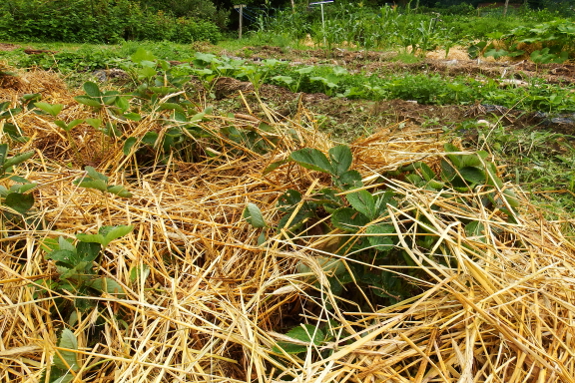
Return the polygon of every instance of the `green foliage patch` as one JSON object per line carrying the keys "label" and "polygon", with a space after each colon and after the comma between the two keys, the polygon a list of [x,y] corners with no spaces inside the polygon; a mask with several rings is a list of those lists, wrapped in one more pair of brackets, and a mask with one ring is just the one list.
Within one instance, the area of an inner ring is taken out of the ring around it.
{"label": "green foliage patch", "polygon": [[197,17],[177,17],[161,11],[154,12],[140,6],[138,2],[123,0],[114,1],[106,0],[30,0],[16,0],[0,3],[0,39],[15,41],[49,41],[87,43],[116,43],[126,40],[166,40],[184,43],[190,43],[194,41],[209,41],[214,43],[222,39],[220,30],[213,21]]}

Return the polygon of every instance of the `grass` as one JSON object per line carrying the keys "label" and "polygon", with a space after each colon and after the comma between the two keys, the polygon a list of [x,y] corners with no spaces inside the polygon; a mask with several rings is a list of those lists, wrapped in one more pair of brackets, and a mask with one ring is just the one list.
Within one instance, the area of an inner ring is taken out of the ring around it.
{"label": "grass", "polygon": [[571,237],[574,233],[572,226],[569,222],[575,209],[575,173],[573,169],[575,162],[575,149],[573,136],[562,134],[536,127],[521,128],[505,127],[498,124],[488,128],[483,125],[477,125],[475,119],[461,125],[459,129],[464,129],[463,139],[471,145],[469,147],[477,150],[487,148],[505,165],[508,176],[508,180],[520,186],[540,208],[547,219],[565,222],[566,233]]}

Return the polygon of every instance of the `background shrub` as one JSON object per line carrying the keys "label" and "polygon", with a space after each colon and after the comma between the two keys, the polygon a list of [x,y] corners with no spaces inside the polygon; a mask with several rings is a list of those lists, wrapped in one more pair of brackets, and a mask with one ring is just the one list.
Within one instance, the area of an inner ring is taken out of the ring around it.
{"label": "background shrub", "polygon": [[194,41],[208,41],[215,43],[221,39],[221,34],[217,25],[209,19],[203,19],[184,16],[178,18],[173,14],[141,6],[139,2],[127,0],[14,0],[0,3],[0,39],[16,41],[52,41],[78,43],[116,43],[123,40],[166,40],[183,43],[190,43]]}

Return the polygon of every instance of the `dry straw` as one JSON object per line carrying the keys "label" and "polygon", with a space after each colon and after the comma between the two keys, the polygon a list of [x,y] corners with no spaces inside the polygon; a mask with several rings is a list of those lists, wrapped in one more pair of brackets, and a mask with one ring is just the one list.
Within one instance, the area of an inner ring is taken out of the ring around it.
{"label": "dry straw", "polygon": [[[534,383],[575,381],[574,293],[575,277],[574,246],[524,198],[513,225],[502,212],[484,209],[479,201],[481,190],[467,195],[425,190],[385,176],[386,172],[420,159],[435,167],[443,154],[437,133],[406,126],[392,126],[353,144],[354,165],[371,189],[386,185],[402,200],[398,208],[389,207],[389,218],[399,233],[399,245],[426,275],[418,280],[402,275],[421,287],[421,294],[392,306],[345,312],[353,306],[332,294],[317,256],[327,254],[326,239],[344,234],[306,232],[293,239],[269,229],[267,243],[257,246],[258,233],[241,216],[248,201],[258,204],[270,227],[278,222],[277,199],[289,187],[307,194],[331,184],[326,176],[288,164],[265,176],[262,171],[272,162],[287,157],[291,151],[306,145],[326,149],[335,144],[298,118],[279,121],[268,109],[266,122],[275,126],[281,139],[275,150],[262,156],[244,149],[242,156],[221,152],[218,160],[183,163],[170,158],[167,164],[136,171],[137,157],[131,156],[122,164],[121,145],[105,142],[98,133],[83,125],[74,136],[83,157],[76,158],[49,118],[26,113],[15,120],[32,141],[22,146],[39,149],[33,161],[19,168],[20,174],[37,183],[35,213],[46,221],[45,228],[4,232],[0,246],[0,382],[37,382],[59,349],[56,340],[64,324],[53,302],[58,293],[39,295],[36,281],[56,271],[39,245],[47,238],[94,232],[102,225],[134,225],[134,232],[108,246],[98,272],[117,281],[126,291],[125,297],[106,295],[91,298],[99,303],[91,312],[81,313],[72,329],[79,341],[78,359],[81,369],[72,373],[76,382],[362,382],[477,382]],[[299,323],[322,324],[333,320],[335,339],[320,346],[309,345],[309,353],[282,356],[272,350],[277,341],[285,340],[285,330]],[[96,165],[115,184],[127,185],[135,196],[128,200],[75,187],[71,180],[83,175],[79,162]],[[64,103],[70,118],[91,117],[56,81],[45,83],[42,73],[32,73],[23,77],[27,93],[41,86],[46,101]],[[258,129],[253,115],[230,118],[214,117],[201,126],[214,133],[229,125]],[[432,251],[423,251],[413,240],[421,228],[439,239]],[[132,125],[133,132],[163,129],[152,117]],[[479,219],[485,230],[472,237],[466,234],[462,222]],[[150,270],[149,278],[130,281],[130,270],[146,264]],[[316,285],[295,270],[298,263],[305,263],[319,281]],[[443,256],[453,260],[451,268],[438,261]],[[6,99],[15,99],[20,89],[8,91]],[[393,265],[372,266],[400,273]],[[60,298],[75,299],[71,292]]]}

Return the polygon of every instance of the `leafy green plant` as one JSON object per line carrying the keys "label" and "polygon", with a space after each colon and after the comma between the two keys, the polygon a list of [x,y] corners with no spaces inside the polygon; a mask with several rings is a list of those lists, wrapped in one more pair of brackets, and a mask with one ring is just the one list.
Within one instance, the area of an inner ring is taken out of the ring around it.
{"label": "leafy green plant", "polygon": [[24,137],[21,130],[15,122],[14,117],[23,111],[27,106],[31,99],[35,99],[40,95],[24,95],[21,99],[21,105],[10,109],[11,102],[8,101],[0,103],[0,122],[4,121],[2,129],[11,139],[17,142],[26,142],[30,139],[28,137]]}
{"label": "leafy green plant", "polygon": [[83,88],[87,95],[81,95],[74,98],[77,102],[88,106],[97,111],[104,109],[109,113],[121,120],[127,120],[138,121],[142,118],[138,113],[129,112],[130,106],[129,100],[127,99],[133,97],[129,95],[121,95],[120,92],[113,90],[102,92],[97,84],[91,81],[84,83]]}
{"label": "leafy green plant", "polygon": [[[337,241],[322,251],[337,254],[336,259],[325,254],[316,259],[328,277],[332,293],[342,295],[354,302],[363,302],[368,305],[394,303],[406,298],[419,291],[418,287],[408,282],[409,278],[425,278],[408,254],[398,246],[398,233],[390,218],[391,211],[401,208],[394,192],[381,186],[377,188],[365,188],[358,172],[351,170],[352,154],[347,146],[338,146],[330,150],[328,156],[316,149],[308,148],[293,152],[288,160],[308,169],[331,175],[333,187],[318,190],[306,197],[296,190],[288,190],[278,199],[278,208],[282,216],[276,226],[279,234],[292,236],[295,240],[309,234],[310,230],[333,234]],[[481,197],[472,201],[483,204],[485,209],[504,212],[511,223],[517,220],[518,200],[513,192],[505,187],[498,175],[495,165],[487,160],[487,152],[465,153],[451,144],[445,144],[446,155],[440,162],[440,170],[437,174],[425,163],[417,162],[385,175],[390,178],[400,176],[419,187],[439,191],[445,194],[453,193],[456,197],[473,195],[477,190],[481,190]],[[429,250],[434,249],[439,238],[426,224],[424,217],[412,217],[418,224],[400,223],[398,228],[411,234],[403,240]],[[483,227],[481,221],[471,220],[463,226],[467,234],[482,239]],[[453,259],[447,254],[435,257],[447,266],[453,267]],[[297,267],[299,272],[309,276],[312,269],[300,261]],[[370,296],[367,302],[363,291],[369,292]],[[387,270],[385,266],[393,266],[394,272]],[[281,165],[273,163],[271,170]]]}
{"label": "leafy green plant", "polygon": [[110,294],[121,297],[125,293],[123,287],[112,278],[100,276],[97,272],[97,265],[103,252],[109,243],[128,234],[133,230],[133,226],[102,226],[97,234],[76,234],[77,241],[76,245],[61,236],[57,241],[46,241],[44,245],[47,252],[45,259],[54,261],[58,278],[38,280],[37,285],[44,287],[38,293],[43,294],[52,291],[62,294],[71,293],[76,297],[71,301],[64,298],[54,298],[57,310],[71,326],[77,319],[76,309],[83,312],[96,306],[98,302],[81,297],[99,296],[103,293]]}
{"label": "leafy green plant", "polygon": [[269,75],[280,63],[280,61],[273,59],[268,59],[263,61],[261,66],[248,65],[240,67],[240,70],[238,74],[239,78],[246,77],[252,84],[256,93],[257,93]]}
{"label": "leafy green plant", "polygon": [[551,53],[551,49],[547,47],[540,50],[533,51],[530,56],[533,62],[538,64],[557,63],[559,64],[563,63],[569,59],[569,53],[566,51],[555,53]]}
{"label": "leafy green plant", "polygon": [[503,182],[497,175],[497,169],[493,163],[487,161],[488,153],[483,151],[479,151],[475,153],[462,154],[460,149],[451,144],[445,144],[444,149],[448,154],[441,161],[441,171],[438,177],[425,163],[417,162],[401,169],[404,172],[414,172],[407,175],[407,179],[414,184],[419,186],[437,190],[452,188],[456,191],[464,193],[474,190],[480,186],[484,192],[481,203],[488,208],[495,206],[500,210],[507,213],[510,221],[516,221],[516,214],[515,209],[520,205],[513,191],[509,189],[503,190]]}
{"label": "leafy green plant", "polygon": [[[87,0],[70,0],[63,3],[54,2],[13,0],[8,3],[0,3],[0,36],[4,39],[16,41],[54,41],[84,43],[117,43],[125,40],[172,41],[189,44],[195,41],[208,41],[215,43],[223,37],[218,26],[214,22],[216,18],[225,25],[225,16],[208,2],[194,2],[202,5],[202,12],[197,7],[194,12],[178,17],[169,12],[159,12],[138,2],[124,1],[98,3]],[[210,4],[212,9],[207,11]]]}
{"label": "leafy green plant", "polygon": [[75,373],[79,371],[80,367],[78,362],[77,353],[74,351],[79,351],[77,338],[73,332],[67,328],[64,328],[61,332],[59,337],[58,348],[55,353],[52,363],[49,369],[49,379],[47,379],[47,371],[44,371],[41,382],[46,383],[66,383],[71,381],[75,378]]}
{"label": "leafy green plant", "polygon": [[293,328],[286,333],[285,337],[293,339],[293,341],[283,341],[277,342],[276,346],[273,347],[273,351],[279,354],[298,354],[306,352],[311,348],[315,348],[319,347],[326,342],[333,340],[333,338],[328,331],[328,333],[318,326],[314,326],[309,324],[302,324]]}
{"label": "leafy green plant", "polygon": [[109,178],[101,173],[97,172],[93,167],[88,166],[85,168],[87,175],[83,177],[77,179],[73,181],[74,184],[85,188],[97,190],[101,191],[103,193],[109,193],[114,194],[120,197],[129,198],[133,196],[124,186],[120,185],[108,185]]}
{"label": "leafy green plant", "polygon": [[21,177],[12,174],[14,167],[25,162],[33,156],[36,152],[30,151],[14,156],[8,158],[9,148],[8,144],[0,144],[0,177],[3,181],[8,179],[14,182],[8,189],[5,185],[0,185],[0,200],[3,205],[11,208],[13,212],[3,212],[2,215],[6,220],[16,224],[17,217],[25,217],[34,204],[35,200],[33,194],[29,192],[38,185],[32,183]]}
{"label": "leafy green plant", "polygon": [[[397,206],[393,191],[378,191],[373,193],[363,188],[361,176],[356,170],[350,170],[353,158],[349,147],[342,145],[329,149],[329,158],[319,150],[308,148],[293,152],[290,156],[290,160],[308,169],[331,175],[334,188],[321,189],[306,199],[297,190],[289,190],[280,197],[278,206],[282,216],[277,227],[280,233],[299,235],[320,224],[324,233],[339,230],[344,235],[336,236],[339,240],[330,246],[330,251],[359,262],[348,262],[349,268],[340,260],[323,257],[317,258],[322,267],[328,274],[332,292],[336,294],[343,294],[345,286],[355,280],[355,286],[364,287],[385,300],[395,300],[409,295],[410,287],[396,276],[378,268],[374,269],[366,265],[378,260],[378,266],[384,263],[395,264],[402,264],[401,254],[393,254],[397,239],[393,225],[387,221],[388,215],[388,206]],[[360,302],[363,298],[359,290],[351,289],[348,293],[359,294],[353,298]],[[309,273],[309,268],[300,263],[297,269],[301,272]]]}

